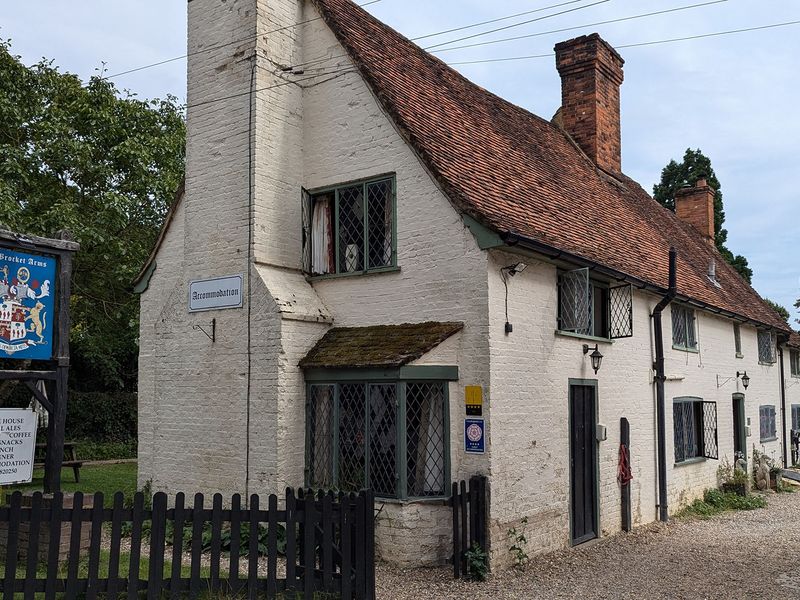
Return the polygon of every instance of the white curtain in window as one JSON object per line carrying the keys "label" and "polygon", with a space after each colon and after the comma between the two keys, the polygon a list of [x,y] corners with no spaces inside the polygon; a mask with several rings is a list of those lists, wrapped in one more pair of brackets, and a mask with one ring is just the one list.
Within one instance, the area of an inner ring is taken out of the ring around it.
{"label": "white curtain in window", "polygon": [[321,198],[314,202],[312,221],[312,274],[325,274],[334,272],[333,261],[333,253],[332,216],[331,203],[328,198]]}
{"label": "white curtain in window", "polygon": [[424,488],[426,495],[443,494],[442,483],[444,479],[444,461],[440,459],[440,453],[444,450],[438,447],[443,438],[443,432],[438,431],[441,420],[441,408],[439,396],[435,386],[429,386],[427,402],[428,408],[425,450],[426,459],[425,466]]}

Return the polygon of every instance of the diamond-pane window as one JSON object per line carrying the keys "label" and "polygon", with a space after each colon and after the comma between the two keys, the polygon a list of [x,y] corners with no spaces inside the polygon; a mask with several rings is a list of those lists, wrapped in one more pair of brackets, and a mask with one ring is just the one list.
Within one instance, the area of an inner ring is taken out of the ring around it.
{"label": "diamond-pane window", "polygon": [[372,270],[396,266],[395,180],[392,176],[381,179],[361,182],[319,191],[313,194],[303,191],[303,241],[302,254],[304,271],[310,275],[325,275],[339,273],[362,273]]}
{"label": "diamond-pane window", "polygon": [[680,305],[672,305],[672,332],[673,346],[683,349],[697,349],[697,343],[695,327],[695,314],[694,310],[688,307]]}
{"label": "diamond-pane window", "polygon": [[366,456],[365,437],[365,388],[363,384],[343,384],[339,386],[338,442],[337,463],[338,467],[337,488],[347,491],[357,491],[366,487],[365,460]]}
{"label": "diamond-pane window", "polygon": [[396,384],[369,384],[369,438],[370,442],[369,463],[369,474],[370,486],[376,495],[390,497],[396,495],[397,466],[396,461],[397,440],[396,421]]}
{"label": "diamond-pane window", "polygon": [[388,179],[372,183],[367,185],[367,234],[368,268],[371,269],[391,266],[393,245],[393,201],[392,180]]}
{"label": "diamond-pane window", "polygon": [[584,336],[615,339],[633,336],[633,293],[631,285],[625,285],[610,287],[607,283],[590,278],[589,268],[583,268],[559,273],[558,280],[558,327],[560,331],[575,333]]}
{"label": "diamond-pane window", "polygon": [[772,364],[776,363],[776,337],[772,331],[768,330],[759,330],[757,335],[759,358],[759,362],[765,364]]}
{"label": "diamond-pane window", "polygon": [[675,463],[680,463],[695,458],[705,458],[718,459],[717,408],[716,403],[693,398],[674,399],[673,407],[674,449]]}
{"label": "diamond-pane window", "polygon": [[[425,382],[415,383],[399,381],[395,382],[359,382],[310,384],[307,406],[307,484],[316,487],[354,491],[369,487],[381,498],[440,497],[446,496],[449,466],[447,462],[447,385],[443,382]],[[405,422],[399,419],[402,414],[406,415]]]}
{"label": "diamond-pane window", "polygon": [[312,385],[310,389],[310,396],[308,404],[308,423],[310,444],[308,450],[309,480],[314,487],[329,488],[333,483],[333,455],[332,451],[333,433],[333,418],[335,385]]}
{"label": "diamond-pane window", "polygon": [[445,397],[443,383],[413,383],[406,386],[406,411],[407,495],[413,497],[440,496],[445,494]]}
{"label": "diamond-pane window", "polygon": [[800,350],[790,350],[790,372],[793,377],[800,377]]}

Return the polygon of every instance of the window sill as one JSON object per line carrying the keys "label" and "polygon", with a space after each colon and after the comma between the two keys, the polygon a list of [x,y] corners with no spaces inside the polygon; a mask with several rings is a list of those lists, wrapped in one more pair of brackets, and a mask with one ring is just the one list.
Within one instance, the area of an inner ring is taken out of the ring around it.
{"label": "window sill", "polygon": [[686,347],[673,344],[672,348],[679,351],[697,354],[699,354],[699,349],[697,348]]}
{"label": "window sill", "polygon": [[773,362],[769,362],[759,361],[759,365],[764,366],[771,367],[775,365],[777,363]]}
{"label": "window sill", "polygon": [[692,457],[694,458],[687,459],[683,461],[674,463],[674,467],[679,467],[687,465],[702,463],[707,461],[708,459],[704,457]]}
{"label": "window sill", "polygon": [[372,269],[364,271],[359,271],[318,275],[307,275],[306,279],[311,282],[333,279],[349,278],[390,273],[396,273],[401,271],[400,266],[394,266],[390,267],[385,267],[376,269]]}
{"label": "window sill", "polygon": [[555,330],[555,335],[557,336],[564,337],[607,344],[613,344],[615,340],[608,338],[599,337],[588,335],[579,334],[567,331]]}
{"label": "window sill", "polygon": [[763,443],[767,443],[776,441],[779,439],[776,435],[775,437],[760,439],[759,442],[763,444]]}

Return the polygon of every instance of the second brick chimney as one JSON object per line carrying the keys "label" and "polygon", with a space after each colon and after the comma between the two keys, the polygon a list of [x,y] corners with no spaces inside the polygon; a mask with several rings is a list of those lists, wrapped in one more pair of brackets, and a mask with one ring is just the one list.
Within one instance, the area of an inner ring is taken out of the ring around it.
{"label": "second brick chimney", "polygon": [[623,81],[623,58],[596,33],[559,43],[555,46],[556,64],[562,83],[562,97],[561,118],[563,127],[599,168],[612,173],[621,173],[621,165],[620,87]]}
{"label": "second brick chimney", "polygon": [[696,228],[707,242],[715,244],[715,221],[714,210],[715,190],[709,185],[705,179],[699,179],[693,187],[685,187],[677,191],[675,198],[675,213],[680,219]]}

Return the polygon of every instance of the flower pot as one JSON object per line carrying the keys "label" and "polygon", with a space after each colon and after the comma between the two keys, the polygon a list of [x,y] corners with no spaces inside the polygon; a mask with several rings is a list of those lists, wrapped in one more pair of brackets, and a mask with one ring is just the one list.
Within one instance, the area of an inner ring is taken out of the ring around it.
{"label": "flower pot", "polygon": [[770,475],[770,488],[775,491],[779,490],[782,484],[782,476],[780,472],[775,473],[771,472]]}

